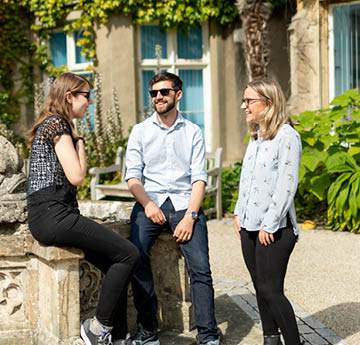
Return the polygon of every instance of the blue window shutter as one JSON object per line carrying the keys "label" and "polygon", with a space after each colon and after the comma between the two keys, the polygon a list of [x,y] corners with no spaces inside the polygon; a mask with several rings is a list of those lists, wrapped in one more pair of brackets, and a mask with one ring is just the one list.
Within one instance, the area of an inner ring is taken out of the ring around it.
{"label": "blue window shutter", "polygon": [[166,34],[161,32],[158,26],[154,25],[145,26],[141,26],[141,59],[155,59],[155,45],[157,44],[161,45],[162,50],[161,57],[167,59],[167,53]]}
{"label": "blue window shutter", "polygon": [[[94,93],[92,87],[91,90],[91,98],[93,102],[93,104],[90,104],[88,110],[90,117],[91,124],[94,130],[95,127],[94,110]],[[93,73],[87,73],[85,74],[79,74],[83,77],[84,77],[90,81],[91,85],[92,85],[94,80]],[[79,121],[85,121],[84,119],[80,119]]]}
{"label": "blue window shutter", "polygon": [[60,33],[54,33],[50,35],[50,47],[52,59],[52,63],[57,67],[61,67],[65,65],[67,65],[67,56],[66,39],[66,35],[62,32],[58,32]]}
{"label": "blue window shutter", "polygon": [[183,82],[183,95],[180,101],[180,110],[184,117],[196,124],[201,128],[204,134],[204,109],[203,86],[203,70],[179,70],[179,76]]}
{"label": "blue window shutter", "polygon": [[201,59],[203,54],[202,43],[202,28],[195,28],[190,30],[186,35],[180,32],[177,33],[177,40],[178,58],[189,59]]}
{"label": "blue window shutter", "polygon": [[[155,71],[151,70],[143,70],[142,73],[142,94],[143,106],[146,107],[148,112],[150,109],[151,100],[149,94],[149,87],[150,89],[149,83],[152,78],[155,74]],[[141,109],[141,112],[145,111],[143,110],[145,109]]]}

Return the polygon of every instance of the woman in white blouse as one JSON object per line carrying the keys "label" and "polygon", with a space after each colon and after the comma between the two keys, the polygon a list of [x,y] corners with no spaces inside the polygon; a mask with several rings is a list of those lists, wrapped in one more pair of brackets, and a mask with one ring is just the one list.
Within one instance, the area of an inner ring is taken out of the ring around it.
{"label": "woman in white blouse", "polygon": [[243,162],[239,188],[239,195],[235,210],[234,226],[237,234],[241,241],[243,256],[255,287],[257,300],[264,334],[264,345],[281,345],[280,330],[286,345],[301,345],[297,324],[292,307],[285,295],[283,287],[288,261],[298,237],[294,199],[297,188],[301,155],[301,140],[299,135],[294,129],[285,109],[285,98],[280,87],[276,82],[268,80],[254,80],[246,86],[242,105],[250,131],[250,141]]}

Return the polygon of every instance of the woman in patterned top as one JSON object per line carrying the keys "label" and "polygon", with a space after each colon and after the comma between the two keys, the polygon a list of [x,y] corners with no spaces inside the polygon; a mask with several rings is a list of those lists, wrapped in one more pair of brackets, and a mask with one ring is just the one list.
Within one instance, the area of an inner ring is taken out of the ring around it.
{"label": "woman in patterned top", "polygon": [[129,340],[125,340],[127,333],[126,313],[127,287],[130,279],[139,262],[139,254],[137,249],[133,244],[107,228],[91,220],[80,215],[76,198],[76,187],[82,184],[87,170],[84,141],[76,132],[71,120],[84,118],[89,106],[92,102],[90,95],[90,84],[84,77],[70,73],[63,73],[53,83],[37,120],[29,132],[29,143],[31,147],[30,166],[27,195],[28,209],[28,221],[31,233],[41,244],[77,247],[83,250],[86,259],[97,267],[105,274],[96,311],[95,317],[84,321],[81,327],[81,335],[86,345],[111,344],[114,338],[114,345],[129,344]]}
{"label": "woman in patterned top", "polygon": [[286,345],[301,345],[297,325],[292,307],[285,296],[283,287],[288,261],[298,237],[294,199],[297,188],[301,155],[302,149],[300,136],[294,129],[291,121],[285,112],[285,98],[279,85],[273,81],[265,80],[256,80],[249,83],[246,88],[242,105],[250,131],[250,141],[243,162],[239,188],[239,195],[235,210],[234,228],[241,241],[243,256],[254,285],[264,334],[264,345],[281,345],[279,329]]}

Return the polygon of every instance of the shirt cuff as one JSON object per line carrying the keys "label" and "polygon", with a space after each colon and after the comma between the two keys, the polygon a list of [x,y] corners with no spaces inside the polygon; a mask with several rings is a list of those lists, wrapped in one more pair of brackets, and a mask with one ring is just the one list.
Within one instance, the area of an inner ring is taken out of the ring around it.
{"label": "shirt cuff", "polygon": [[207,176],[208,175],[204,174],[199,173],[201,174],[192,175],[191,178],[191,184],[196,183],[194,182],[201,180],[199,181],[204,181],[206,185],[207,183]]}
{"label": "shirt cuff", "polygon": [[142,173],[138,171],[135,169],[128,169],[126,172],[125,176],[125,180],[126,182],[132,178],[135,178],[141,181],[142,177]]}

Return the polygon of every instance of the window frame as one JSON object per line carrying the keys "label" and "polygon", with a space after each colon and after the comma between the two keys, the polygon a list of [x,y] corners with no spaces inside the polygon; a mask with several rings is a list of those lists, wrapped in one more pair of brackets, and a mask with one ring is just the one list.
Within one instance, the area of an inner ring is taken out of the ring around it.
{"label": "window frame", "polygon": [[[76,51],[75,32],[64,32],[63,30],[59,29],[51,32],[50,35],[53,34],[58,33],[60,32],[64,34],[66,38],[66,49],[67,51],[66,56],[67,64],[66,66],[68,67],[69,71],[73,72],[77,74],[87,74],[92,71],[89,70],[85,71],[86,68],[87,70],[90,66],[94,66],[92,61],[81,63],[76,63]],[[51,51],[50,42],[50,38],[48,41],[48,52],[49,56],[52,56]]]}
{"label": "window frame", "polygon": [[[203,54],[201,59],[189,59],[177,58],[177,31],[173,30],[166,32],[167,58],[161,58],[161,69],[166,69],[168,72],[178,74],[178,71],[182,69],[198,69],[203,71],[203,82],[204,116],[204,131],[206,150],[211,151],[212,135],[211,96],[211,80],[210,49],[209,30],[208,23],[201,23],[202,35]],[[141,26],[137,26],[136,31],[137,38],[138,66],[139,96],[142,95],[143,85],[142,71],[152,71],[157,69],[157,63],[156,59],[141,59]],[[138,102],[139,109],[144,109],[143,98],[140,96]],[[143,24],[142,26],[151,25],[158,25],[157,23]]]}
{"label": "window frame", "polygon": [[345,2],[333,3],[329,4],[328,11],[328,62],[329,70],[328,68],[329,84],[329,100],[328,98],[329,103],[334,99],[335,95],[335,55],[334,48],[335,50],[334,35],[334,9],[337,7],[341,7],[355,5],[360,5],[360,1],[354,1],[350,2]]}

